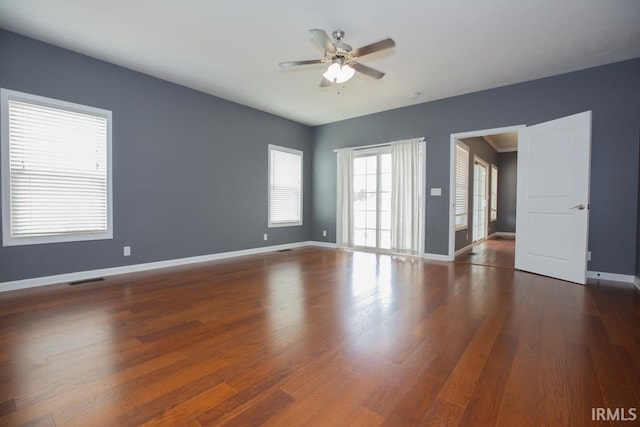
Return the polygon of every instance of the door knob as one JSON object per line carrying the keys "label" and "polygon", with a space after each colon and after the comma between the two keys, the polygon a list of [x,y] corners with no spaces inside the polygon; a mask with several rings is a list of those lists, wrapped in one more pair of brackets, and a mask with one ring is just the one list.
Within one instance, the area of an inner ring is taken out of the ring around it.
{"label": "door knob", "polygon": [[579,204],[571,208],[572,209],[584,210],[587,207],[583,204]]}

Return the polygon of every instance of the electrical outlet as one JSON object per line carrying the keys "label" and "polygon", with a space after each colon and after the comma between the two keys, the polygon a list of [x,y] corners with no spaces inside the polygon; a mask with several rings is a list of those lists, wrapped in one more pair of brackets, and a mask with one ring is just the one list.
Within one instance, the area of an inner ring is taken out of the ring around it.
{"label": "electrical outlet", "polygon": [[124,246],[123,249],[123,255],[126,256],[130,256],[131,254],[131,247],[129,246]]}
{"label": "electrical outlet", "polygon": [[327,231],[325,230],[324,229],[322,233],[323,237],[327,237]]}
{"label": "electrical outlet", "polygon": [[587,254],[587,261],[591,261],[591,251],[588,251]]}
{"label": "electrical outlet", "polygon": [[268,236],[267,233],[264,233],[263,238],[264,241],[267,241],[268,240]]}

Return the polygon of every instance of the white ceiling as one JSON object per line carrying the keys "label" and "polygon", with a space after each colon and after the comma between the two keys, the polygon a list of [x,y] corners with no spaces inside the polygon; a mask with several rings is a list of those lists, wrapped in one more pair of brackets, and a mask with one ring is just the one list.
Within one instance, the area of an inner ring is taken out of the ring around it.
{"label": "white ceiling", "polygon": [[[352,0],[245,1],[201,0],[0,0],[0,27],[306,124],[316,125],[428,101],[577,70],[640,56],[640,0],[409,0],[380,1]],[[337,28],[346,31],[345,41],[355,48],[389,37],[396,41],[397,48],[365,57],[360,62],[388,73],[381,81],[359,74],[344,85],[324,89],[317,87],[325,66],[310,66],[286,70],[278,69],[279,61],[319,59],[323,54],[307,32],[312,28],[323,28],[329,34]],[[422,93],[416,99],[409,96],[416,92]]]}
{"label": "white ceiling", "polygon": [[505,133],[486,135],[482,137],[497,151],[500,152],[517,151],[518,136],[518,132],[505,132]]}

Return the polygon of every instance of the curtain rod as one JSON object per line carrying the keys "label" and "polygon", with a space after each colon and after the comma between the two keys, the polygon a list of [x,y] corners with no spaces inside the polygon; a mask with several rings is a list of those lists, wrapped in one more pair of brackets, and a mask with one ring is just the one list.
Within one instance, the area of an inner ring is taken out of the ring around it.
{"label": "curtain rod", "polygon": [[[362,146],[354,147],[344,147],[347,148],[352,148],[355,150],[359,150],[371,148],[389,146],[391,145],[391,141],[387,143],[383,143],[366,145]],[[425,140],[425,139],[426,138],[423,137],[419,138],[414,138],[419,140],[419,142],[421,142]],[[334,149],[333,151],[337,153],[340,149]]]}

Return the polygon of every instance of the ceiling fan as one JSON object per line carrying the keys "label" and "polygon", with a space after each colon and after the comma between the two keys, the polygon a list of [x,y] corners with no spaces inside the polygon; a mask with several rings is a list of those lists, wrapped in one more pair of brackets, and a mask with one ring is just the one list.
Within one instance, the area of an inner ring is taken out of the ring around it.
{"label": "ceiling fan", "polygon": [[325,87],[329,86],[333,83],[342,83],[347,81],[354,75],[356,71],[364,74],[376,79],[381,79],[385,73],[359,63],[356,60],[366,55],[394,47],[396,43],[390,38],[385,39],[362,47],[354,51],[351,46],[343,42],[345,33],[341,30],[336,30],[332,34],[335,41],[331,41],[326,32],[320,29],[311,29],[310,33],[313,37],[324,49],[325,55],[323,59],[284,62],[279,63],[280,67],[284,68],[288,68],[296,66],[318,64],[331,64],[324,74],[319,87]]}

